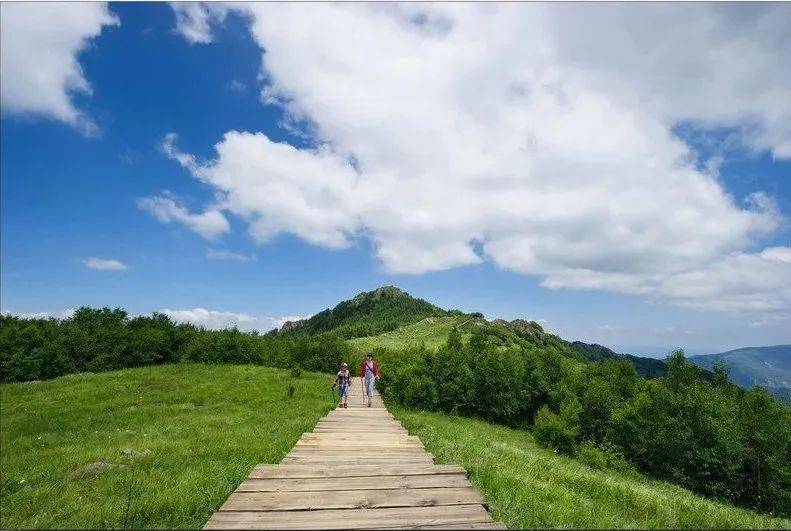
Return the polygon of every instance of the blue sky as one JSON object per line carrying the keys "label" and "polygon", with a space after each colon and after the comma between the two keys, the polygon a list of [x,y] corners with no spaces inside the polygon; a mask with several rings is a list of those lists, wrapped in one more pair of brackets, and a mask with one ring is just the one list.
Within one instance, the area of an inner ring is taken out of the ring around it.
{"label": "blue sky", "polygon": [[[538,319],[565,338],[599,342],[623,350],[657,355],[676,345],[698,354],[742,346],[791,343],[791,251],[787,218],[791,203],[791,81],[780,66],[791,54],[782,30],[791,20],[787,7],[756,7],[748,23],[732,8],[656,5],[641,7],[503,6],[480,12],[469,6],[266,6],[150,4],[3,6],[2,228],[2,309],[15,313],[62,312],[82,305],[121,306],[135,314],[168,309],[172,316],[217,327],[233,321],[244,327],[268,327],[285,317],[306,316],[377,285],[393,284],[444,307],[483,312],[488,317]],[[637,50],[623,45],[635,38],[627,28],[658,16],[677,23],[674,35],[644,34]],[[777,51],[776,61],[746,68],[764,47]],[[744,54],[740,61],[724,61],[711,48]],[[711,43],[701,39],[697,24],[712,23]],[[654,52],[657,66],[632,59],[649,55]],[[537,45],[555,39],[552,51]],[[756,40],[741,50],[745,35]],[[668,41],[688,47],[684,55]]]}

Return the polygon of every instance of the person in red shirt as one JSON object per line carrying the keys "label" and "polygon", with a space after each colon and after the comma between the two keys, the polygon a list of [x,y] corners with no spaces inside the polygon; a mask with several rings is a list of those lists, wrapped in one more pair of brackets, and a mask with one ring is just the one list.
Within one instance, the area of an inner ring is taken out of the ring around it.
{"label": "person in red shirt", "polygon": [[360,366],[359,374],[363,378],[365,393],[368,398],[368,407],[371,407],[371,400],[374,390],[374,383],[376,379],[379,379],[379,367],[373,359],[373,353],[367,353],[367,359],[363,360]]}

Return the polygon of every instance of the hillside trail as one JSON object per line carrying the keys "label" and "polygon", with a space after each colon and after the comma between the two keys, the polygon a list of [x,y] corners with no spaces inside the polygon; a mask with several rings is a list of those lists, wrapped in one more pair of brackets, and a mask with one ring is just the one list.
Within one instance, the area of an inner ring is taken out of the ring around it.
{"label": "hillside trail", "polygon": [[481,494],[469,483],[465,470],[458,465],[437,465],[418,437],[410,435],[390,413],[378,395],[374,397],[370,408],[365,404],[361,380],[357,377],[352,379],[348,409],[338,408],[319,420],[313,432],[304,434],[279,465],[265,464],[257,466],[206,524],[205,529],[505,529],[504,525],[492,519]]}

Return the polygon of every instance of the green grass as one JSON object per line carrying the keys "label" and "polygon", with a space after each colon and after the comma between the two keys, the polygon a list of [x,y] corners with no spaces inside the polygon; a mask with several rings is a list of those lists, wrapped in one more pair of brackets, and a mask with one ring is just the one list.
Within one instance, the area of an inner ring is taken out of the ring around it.
{"label": "green grass", "polygon": [[[347,342],[356,350],[365,351],[380,347],[390,349],[401,349],[423,345],[430,349],[436,349],[444,344],[453,328],[458,325],[464,325],[471,318],[460,316],[445,316],[443,317],[429,317],[415,323],[401,327],[395,330],[377,335],[352,339]],[[470,334],[462,333],[462,337],[465,341]]]}
{"label": "green grass", "polygon": [[434,413],[416,412],[393,405],[387,406],[411,433],[420,436],[427,449],[435,455],[438,463],[455,463],[466,467],[472,481],[488,499],[494,517],[512,528],[661,528],[682,527],[705,528],[791,528],[791,521],[764,516],[728,505],[708,500],[679,487],[646,478],[638,474],[594,469],[577,460],[558,455],[537,445],[529,432],[501,427],[477,420]]}
{"label": "green grass", "polygon": [[[2,408],[0,528],[33,527],[170,527],[189,528],[200,527],[258,462],[279,462],[304,431],[311,431],[316,421],[331,408],[330,376],[306,372],[296,380],[285,371],[249,366],[180,364],[65,377],[50,381],[0,386]],[[113,466],[102,473],[79,475],[80,468],[100,460]],[[121,455],[126,448],[135,451],[132,456]],[[290,384],[294,386],[293,397],[287,397]]]}

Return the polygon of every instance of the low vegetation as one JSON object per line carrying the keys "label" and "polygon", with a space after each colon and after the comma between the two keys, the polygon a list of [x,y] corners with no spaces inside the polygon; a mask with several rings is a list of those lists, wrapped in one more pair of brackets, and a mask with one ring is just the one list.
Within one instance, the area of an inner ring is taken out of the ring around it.
{"label": "low vegetation", "polygon": [[249,366],[179,364],[91,374],[78,374],[43,382],[0,385],[2,397],[2,479],[0,497],[0,528],[105,528],[110,527],[199,528],[258,462],[278,463],[304,431],[309,431],[334,403],[329,391],[330,376],[304,372],[296,379],[288,371]]}
{"label": "low vegetation", "polygon": [[616,463],[606,463],[595,457],[586,460],[569,458],[537,445],[529,432],[490,424],[484,421],[436,413],[420,412],[390,404],[391,410],[410,432],[419,436],[428,450],[434,454],[438,462],[460,464],[466,468],[472,481],[487,498],[494,518],[512,528],[791,528],[791,520],[769,517],[706,499],[687,490],[664,482],[649,479]]}

